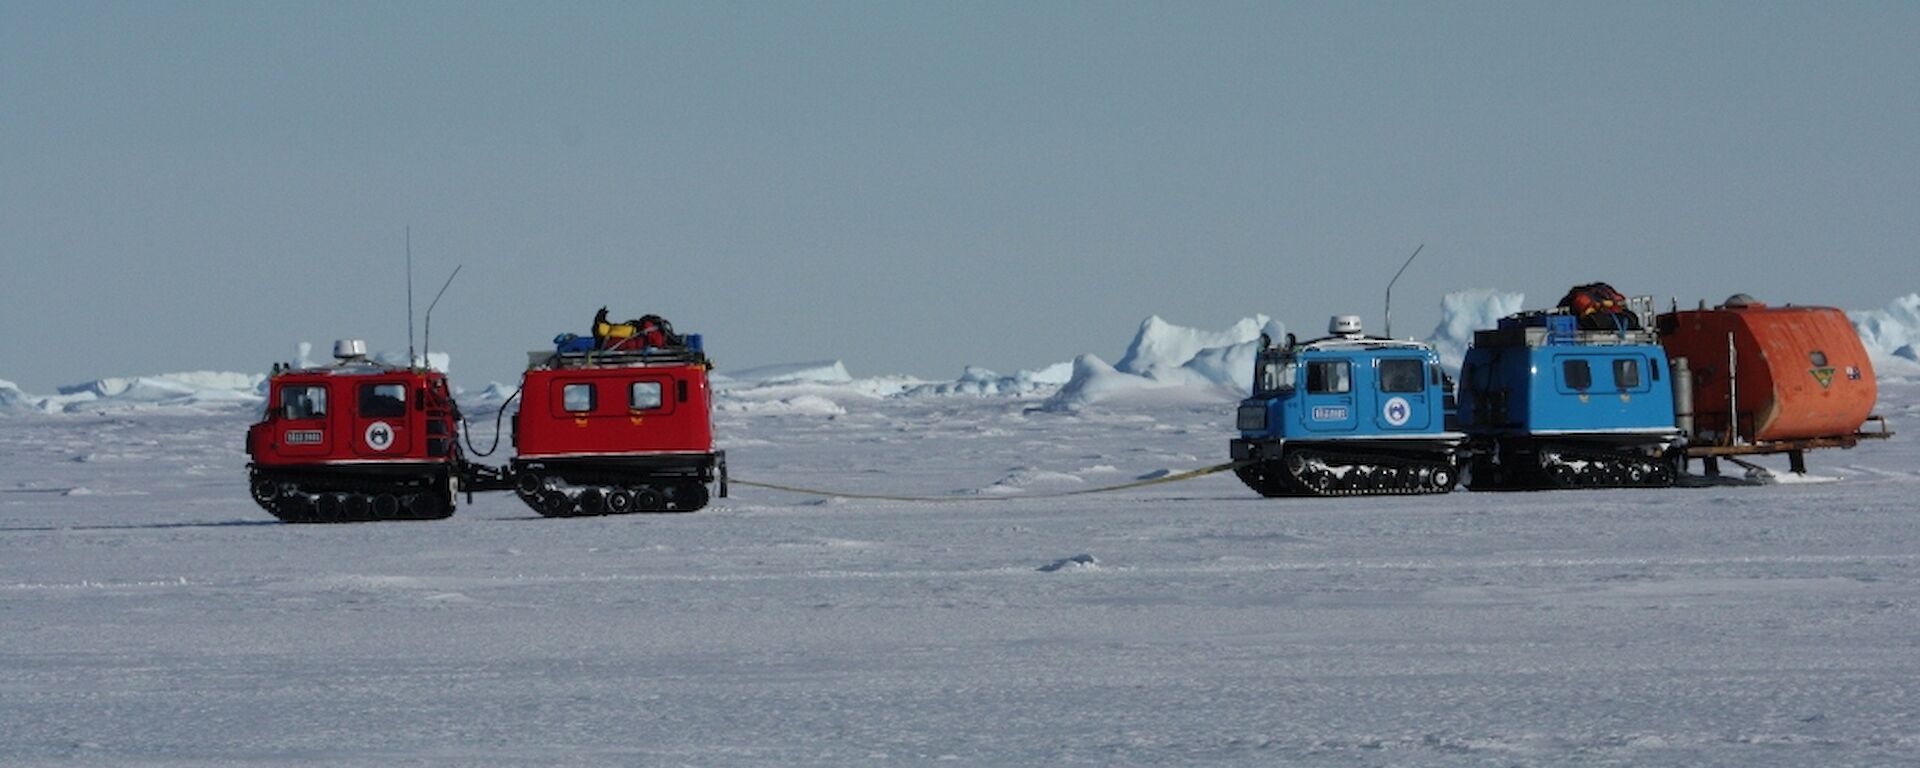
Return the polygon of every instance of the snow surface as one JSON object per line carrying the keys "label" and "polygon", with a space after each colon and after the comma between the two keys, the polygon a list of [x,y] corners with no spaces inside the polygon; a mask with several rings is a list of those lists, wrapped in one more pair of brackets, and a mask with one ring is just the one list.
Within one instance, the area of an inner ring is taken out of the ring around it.
{"label": "snow surface", "polygon": [[[39,396],[0,386],[0,765],[340,764],[395,765],[1235,763],[1309,765],[1904,765],[1920,750],[1920,540],[1909,502],[1920,489],[1920,451],[1909,436],[1809,456],[1815,473],[1796,477],[1777,460],[1749,482],[1655,491],[1473,494],[1417,499],[1261,500],[1227,475],[1098,495],[1054,496],[1221,462],[1261,332],[1283,337],[1284,325],[1256,315],[1217,332],[1145,320],[1115,366],[1095,355],[1008,375],[969,366],[952,382],[853,376],[839,360],[716,372],[716,432],[741,480],[964,501],[884,502],[734,488],[734,495],[695,515],[545,521],[506,496],[483,496],[448,522],[283,527],[247,499],[240,441],[263,396],[262,375],[206,372],[100,379]],[[1880,410],[1898,431],[1920,421],[1920,294],[1851,315],[1883,381]],[[1430,343],[1454,367],[1475,330],[1523,307],[1521,295],[1481,289],[1448,295]],[[464,394],[475,445],[487,446],[513,383]]]}
{"label": "snow surface", "polygon": [[[715,431],[739,480],[949,500],[889,503],[746,488],[696,514],[547,521],[505,495],[482,496],[447,522],[281,526],[248,500],[241,440],[260,402],[260,376],[203,372],[101,380],[38,397],[0,386],[0,765],[583,765],[1114,764],[1903,766],[1920,750],[1920,534],[1909,501],[1920,491],[1920,450],[1909,435],[1808,456],[1815,474],[1797,478],[1771,458],[1772,481],[1660,490],[1304,500],[1261,500],[1228,475],[1095,495],[1057,496],[1222,462],[1258,333],[1279,327],[1258,316],[1213,333],[1151,319],[1136,332],[1124,371],[1093,356],[1011,376],[969,367],[953,383],[852,375],[836,360],[717,375]],[[1912,297],[1855,318],[1882,371],[1920,336]],[[1439,349],[1519,306],[1518,294],[1456,293],[1433,339]],[[510,383],[464,395],[475,445],[488,446]],[[1898,432],[1920,421],[1920,383],[1885,380],[1880,409]]]}
{"label": "snow surface", "polygon": [[[741,480],[975,500],[949,503],[831,499],[742,487],[700,514],[557,520],[537,518],[508,495],[483,496],[446,522],[281,526],[248,500],[240,442],[255,409],[232,404],[14,413],[0,427],[0,765],[890,765],[894,764],[1605,765],[1777,766],[1910,764],[1920,745],[1920,533],[1910,501],[1920,490],[1920,450],[1909,436],[1808,457],[1821,484],[1318,500],[1261,500],[1228,475],[1093,496],[1044,497],[1223,461],[1234,412],[1227,403],[1120,397],[1069,412],[1037,410],[1038,395],[906,397],[856,382],[771,385],[721,396],[722,403],[829,401],[836,409],[719,410],[715,430]],[[1888,384],[1882,408],[1897,429],[1920,421],[1920,385]],[[474,423],[481,445],[491,440],[491,419]]]}

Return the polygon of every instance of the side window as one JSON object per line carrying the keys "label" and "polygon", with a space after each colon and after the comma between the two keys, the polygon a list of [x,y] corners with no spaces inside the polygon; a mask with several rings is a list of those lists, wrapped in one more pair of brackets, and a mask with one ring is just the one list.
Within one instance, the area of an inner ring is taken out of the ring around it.
{"label": "side window", "polygon": [[1308,363],[1308,392],[1314,394],[1347,393],[1351,388],[1350,368],[1348,361],[1316,361]]}
{"label": "side window", "polygon": [[406,388],[404,384],[388,383],[384,384],[364,384],[359,388],[358,415],[363,418],[386,418],[401,417],[406,414]]}
{"label": "side window", "polygon": [[1582,391],[1590,389],[1592,385],[1592,376],[1589,364],[1586,360],[1578,359],[1563,360],[1563,381],[1569,388]]}
{"label": "side window", "polygon": [[1622,390],[1635,389],[1640,386],[1640,372],[1638,360],[1629,358],[1613,360],[1613,373],[1616,387]]}
{"label": "side window", "polygon": [[662,404],[662,386],[660,382],[654,381],[631,382],[629,389],[629,409],[634,410],[647,410],[659,408]]}
{"label": "side window", "polygon": [[1814,367],[1821,368],[1828,367],[1828,358],[1822,350],[1815,350],[1810,353],[1810,361]]}
{"label": "side window", "polygon": [[327,389],[322,386],[291,386],[282,389],[281,394],[283,417],[287,419],[308,419],[325,417],[327,410]]}
{"label": "side window", "polygon": [[1386,393],[1417,393],[1425,390],[1424,380],[1427,366],[1423,361],[1415,359],[1384,359],[1379,362],[1379,390]]}
{"label": "side window", "polygon": [[594,389],[592,383],[576,383],[565,385],[562,390],[562,406],[565,411],[577,413],[584,413],[593,411],[595,407]]}

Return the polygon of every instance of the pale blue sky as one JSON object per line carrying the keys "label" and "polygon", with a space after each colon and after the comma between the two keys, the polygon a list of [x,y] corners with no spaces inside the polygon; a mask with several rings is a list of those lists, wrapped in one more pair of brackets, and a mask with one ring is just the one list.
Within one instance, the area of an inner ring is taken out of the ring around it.
{"label": "pale blue sky", "polygon": [[1385,282],[1417,243],[1427,248],[1396,289],[1396,332],[1427,334],[1444,291],[1475,286],[1525,291],[1536,306],[1589,279],[1686,302],[1744,291],[1772,300],[1871,308],[1920,287],[1920,4],[1910,3],[574,3],[0,3],[0,375],[36,392],[94,377],[192,369],[263,370],[301,341],[364,336],[378,349],[406,346],[401,232],[411,224],[421,307],[456,263],[466,266],[435,318],[435,342],[465,387],[516,378],[526,351],[585,324],[603,303],[619,318],[654,312],[703,333],[722,368],[840,357],[858,374],[901,372],[950,379],[967,363],[1011,371],[1094,352],[1114,360],[1143,316],[1214,328],[1257,312],[1315,331],[1333,311],[1359,311],[1377,331]]}

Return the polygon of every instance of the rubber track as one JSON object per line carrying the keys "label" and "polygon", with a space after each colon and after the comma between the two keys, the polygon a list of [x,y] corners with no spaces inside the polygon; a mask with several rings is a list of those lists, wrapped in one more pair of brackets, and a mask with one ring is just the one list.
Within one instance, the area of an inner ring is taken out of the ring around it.
{"label": "rubber track", "polygon": [[669,495],[669,485],[589,486],[572,486],[582,490],[575,494],[569,505],[564,511],[554,512],[547,509],[539,496],[549,491],[531,496],[516,492],[516,496],[530,508],[543,517],[558,518],[637,514],[674,514],[695,512],[706,507],[711,498],[704,485],[694,482],[689,482],[682,485],[696,489],[698,503],[683,507],[650,509],[641,507],[637,500],[624,511],[614,512],[604,500],[600,503],[600,511],[588,511],[580,505],[579,496],[590,490],[599,492],[603,499],[610,497],[613,492],[625,493],[631,498],[637,491],[650,490],[661,498],[664,505]]}
{"label": "rubber track", "polygon": [[[1291,450],[1279,459],[1269,460],[1238,470],[1239,477],[1250,487],[1265,496],[1345,497],[1383,495],[1430,495],[1450,492],[1458,481],[1458,468],[1446,461],[1432,461],[1361,454],[1335,454],[1309,450],[1296,452]],[[1330,465],[1375,469],[1393,467],[1408,471],[1410,484],[1385,485],[1351,488],[1320,488],[1295,473],[1291,466],[1296,455],[1304,467],[1306,462],[1315,461]],[[1448,482],[1437,486],[1419,482],[1417,471],[1423,468],[1433,471],[1447,471],[1451,476]]]}

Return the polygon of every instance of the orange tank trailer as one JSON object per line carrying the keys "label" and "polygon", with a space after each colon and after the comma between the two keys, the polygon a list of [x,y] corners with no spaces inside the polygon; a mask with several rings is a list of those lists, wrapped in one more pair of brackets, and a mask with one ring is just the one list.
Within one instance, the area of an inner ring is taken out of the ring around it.
{"label": "orange tank trailer", "polygon": [[[1694,444],[1728,444],[1852,437],[1870,417],[1878,396],[1873,366],[1855,330],[1842,310],[1826,307],[1772,307],[1738,295],[1719,307],[1660,314],[1655,327],[1669,358],[1685,357],[1692,376],[1692,407]],[[1737,433],[1727,435],[1729,412],[1737,411]],[[1735,382],[1728,384],[1730,333]],[[1730,397],[1738,400],[1729,408]]]}

